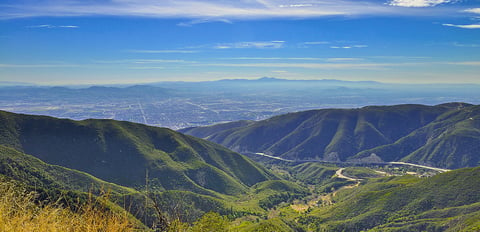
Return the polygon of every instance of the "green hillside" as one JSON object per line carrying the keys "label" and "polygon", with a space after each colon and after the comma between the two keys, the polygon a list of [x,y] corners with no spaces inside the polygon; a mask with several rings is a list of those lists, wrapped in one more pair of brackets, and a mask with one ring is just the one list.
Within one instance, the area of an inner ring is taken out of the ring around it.
{"label": "green hillside", "polygon": [[186,128],[178,130],[179,132],[184,133],[188,132],[189,134],[193,134],[197,137],[199,137],[203,138],[215,133],[219,131],[222,131],[236,129],[250,125],[254,123],[254,121],[240,120],[242,121],[237,121],[225,123],[222,123],[209,126],[201,127],[194,127]]}
{"label": "green hillside", "polygon": [[34,157],[0,145],[0,183],[11,184],[20,188],[24,188],[26,193],[30,192],[35,194],[31,195],[34,201],[57,205],[62,208],[69,208],[73,210],[77,210],[85,204],[89,204],[92,199],[97,199],[105,198],[105,206],[108,210],[112,210],[120,212],[129,211],[128,215],[135,215],[140,220],[147,225],[151,225],[157,219],[154,211],[152,207],[145,208],[145,199],[144,194],[134,189],[107,182],[99,179],[89,174],[79,171],[55,165],[48,164]]}
{"label": "green hillside", "polygon": [[[75,211],[92,194],[101,199],[107,195],[106,209],[121,212],[125,209],[130,213],[124,213],[140,226],[154,228],[163,225],[174,231],[202,231],[198,228],[221,228],[226,231],[469,231],[480,230],[480,168],[466,168],[421,178],[403,174],[408,173],[425,176],[414,167],[398,167],[380,164],[346,167],[348,166],[316,162],[289,163],[283,162],[269,164],[270,171],[242,155],[214,143],[166,129],[110,120],[92,120],[76,121],[39,116],[22,115],[0,111],[0,182],[22,183],[28,190],[37,192],[39,198],[33,202],[59,202]],[[253,145],[264,146],[257,140],[270,141],[285,129],[295,131],[267,149],[293,148],[283,155],[288,158],[289,152],[305,151],[317,141],[310,137],[294,147],[294,142],[302,136],[317,133],[321,136],[330,127],[335,129],[324,150],[331,152],[319,158],[347,160],[360,159],[374,154],[385,160],[398,160],[421,163],[467,166],[477,164],[479,116],[480,107],[457,104],[434,106],[407,105],[387,107],[367,107],[359,109],[310,111],[286,115],[259,122],[243,122],[210,127],[210,132],[224,128],[210,137],[223,136],[231,141],[251,141]],[[245,130],[267,133],[260,137],[238,138],[230,137]],[[384,139],[381,146],[368,139],[372,137]],[[371,147],[349,156],[346,151],[356,152],[361,147]],[[280,129],[269,125],[279,125]]]}
{"label": "green hillside", "polygon": [[215,126],[184,129],[184,133],[198,136],[223,145],[235,151],[247,154],[260,152],[293,160],[300,160],[317,159],[327,161],[342,161],[369,162],[368,157],[374,154],[384,161],[404,161],[441,167],[451,168],[470,167],[477,166],[480,160],[477,152],[480,147],[480,106],[475,106],[463,103],[451,103],[434,106],[415,105],[371,106],[358,109],[328,109],[299,112],[278,116],[265,120],[233,127]]}
{"label": "green hillside", "polygon": [[283,180],[269,180],[258,183],[248,188],[245,193],[229,196],[216,193],[214,197],[200,194],[189,191],[171,190],[158,191],[154,183],[149,182],[148,192],[145,191],[145,186],[137,190],[104,181],[84,172],[56,165],[47,164],[39,159],[10,148],[0,145],[0,183],[7,183],[11,182],[23,186],[30,191],[35,192],[36,201],[45,202],[56,204],[60,203],[59,207],[66,207],[75,210],[88,202],[89,196],[108,196],[108,207],[120,212],[124,210],[118,206],[123,206],[125,210],[129,211],[128,215],[133,215],[144,224],[151,227],[159,223],[159,209],[161,215],[171,222],[177,219],[183,222],[193,223],[207,212],[214,211],[233,218],[245,215],[263,215],[268,208],[273,207],[285,201],[291,201],[305,196],[309,192],[300,186],[291,182]]}
{"label": "green hillside", "polygon": [[385,160],[400,160],[408,162],[424,164],[435,166],[451,168],[456,168],[480,165],[480,106],[473,106],[458,110],[453,110],[441,115],[435,120],[427,125],[416,130],[392,144],[385,145],[361,152],[356,157],[361,157],[374,153]]}
{"label": "green hillside", "polygon": [[479,229],[480,213],[480,168],[469,168],[443,173],[430,178],[423,179],[411,176],[393,177],[378,179],[371,179],[363,185],[357,188],[347,189],[339,192],[334,199],[338,202],[332,206],[316,208],[307,216],[301,218],[302,223],[307,224],[321,231],[360,231],[370,229],[381,231],[444,231],[448,229],[452,231],[476,231],[472,228]]}
{"label": "green hillside", "polygon": [[76,121],[39,116],[22,115],[5,112],[0,112],[0,144],[34,156],[47,163],[83,171],[108,182],[139,189],[144,185],[147,175],[149,184],[153,189],[166,190],[185,190],[212,196],[217,194],[238,195],[246,192],[249,186],[273,178],[272,174],[242,155],[210,142],[184,135],[168,129],[151,127],[139,124],[109,120],[92,120]]}
{"label": "green hillside", "polygon": [[0,145],[0,174],[22,182],[28,186],[35,186],[35,187],[48,189],[53,188],[83,192],[90,192],[98,194],[102,191],[110,191],[117,194],[130,194],[137,193],[136,190],[103,181],[89,174],[75,170],[66,168],[60,166],[48,164],[32,156],[24,154],[13,149]]}
{"label": "green hillside", "polygon": [[291,172],[294,178],[308,184],[323,184],[333,176],[338,168],[338,167],[331,165],[325,165],[318,163],[304,163],[295,166],[291,168]]}

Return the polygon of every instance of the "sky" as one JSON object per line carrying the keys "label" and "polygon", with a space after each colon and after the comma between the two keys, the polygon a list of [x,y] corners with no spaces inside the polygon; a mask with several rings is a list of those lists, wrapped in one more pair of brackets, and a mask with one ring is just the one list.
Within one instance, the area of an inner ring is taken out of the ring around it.
{"label": "sky", "polygon": [[335,79],[349,81],[362,81],[367,80],[391,83],[471,83],[480,84],[480,0],[196,0],[0,0],[0,82],[24,82],[45,85],[145,83],[167,81],[198,81],[228,79],[254,79],[265,77],[308,80],[313,79]]}

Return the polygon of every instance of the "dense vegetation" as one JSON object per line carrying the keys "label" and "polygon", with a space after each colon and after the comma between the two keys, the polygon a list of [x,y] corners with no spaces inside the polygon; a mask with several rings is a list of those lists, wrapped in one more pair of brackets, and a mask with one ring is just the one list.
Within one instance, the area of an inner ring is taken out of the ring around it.
{"label": "dense vegetation", "polygon": [[0,144],[34,156],[48,163],[62,166],[86,172],[109,182],[136,188],[144,185],[147,172],[151,188],[157,188],[161,190],[187,190],[206,195],[214,195],[218,193],[230,195],[245,193],[248,187],[260,182],[274,178],[269,172],[240,154],[235,153],[215,144],[192,137],[183,135],[168,129],[151,127],[139,124],[109,120],[94,120],[76,121],[37,116],[21,115],[4,112],[0,112]]}
{"label": "dense vegetation", "polygon": [[[133,123],[108,120],[94,120],[76,121],[39,116],[21,115],[0,111],[0,175],[25,183],[27,190],[37,192],[42,200],[55,201],[59,198],[66,205],[77,205],[77,199],[84,199],[90,193],[98,196],[108,192],[112,204],[123,207],[148,227],[157,227],[178,221],[193,223],[207,212],[215,211],[234,219],[246,215],[259,215],[266,212],[259,202],[266,202],[285,190],[273,182],[277,176],[244,156],[207,141],[184,135],[168,129],[151,127]],[[305,195],[305,191],[292,192],[288,200]],[[284,182],[282,186],[288,186],[289,182]],[[269,184],[255,185],[264,182]]]}
{"label": "dense vegetation", "polygon": [[6,232],[31,231],[45,232],[58,231],[65,231],[72,232],[76,231],[89,232],[106,231],[104,232],[133,231],[146,229],[143,225],[125,211],[113,208],[109,206],[109,202],[107,198],[102,198],[90,197],[86,203],[78,203],[74,209],[58,202],[58,200],[53,202],[39,201],[39,196],[37,192],[28,191],[26,188],[17,182],[0,176],[0,230]]}
{"label": "dense vegetation", "polygon": [[[358,166],[340,167],[333,164],[314,162],[293,163],[277,161],[262,166],[241,155],[218,145],[166,129],[150,127],[133,123],[104,120],[75,121],[0,112],[0,230],[6,231],[253,231],[480,231],[480,168],[466,168],[435,175],[434,171],[417,167],[402,167],[379,164]],[[407,138],[423,131],[435,134],[451,122],[457,122],[444,135],[448,137],[466,130],[473,135],[477,129],[476,107],[468,106],[457,111],[451,110],[452,105],[445,105],[448,110],[415,132],[402,137]],[[472,154],[479,151],[467,141],[463,150],[471,149]],[[462,109],[469,109],[469,118],[465,120]],[[246,128],[256,123],[240,122]],[[462,144],[464,139],[457,138]]]}
{"label": "dense vegetation", "polygon": [[336,195],[337,204],[324,208],[318,208],[312,211],[309,215],[302,217],[303,222],[322,231],[357,231],[369,229],[377,229],[381,231],[393,230],[404,231],[443,231],[447,229],[453,230],[460,229],[466,231],[474,231],[479,229],[480,210],[480,167],[453,171],[424,179],[411,176],[392,177],[379,179],[371,179],[360,187],[343,190]]}
{"label": "dense vegetation", "polygon": [[374,162],[389,161],[405,161],[439,167],[450,168],[473,167],[479,165],[480,159],[477,152],[480,148],[480,106],[475,106],[463,103],[450,103],[435,106],[413,105],[379,106],[371,106],[358,109],[326,109],[301,112],[282,115],[265,120],[247,124],[238,122],[181,130],[181,132],[207,139],[244,154],[260,152],[293,160],[308,160],[312,159],[330,161]]}

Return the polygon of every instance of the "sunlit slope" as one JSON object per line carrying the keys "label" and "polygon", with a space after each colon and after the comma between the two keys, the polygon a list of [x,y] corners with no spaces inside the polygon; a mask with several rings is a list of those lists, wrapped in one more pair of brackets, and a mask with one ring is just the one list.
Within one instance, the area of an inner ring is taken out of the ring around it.
{"label": "sunlit slope", "polygon": [[[321,159],[329,161],[349,161],[367,157],[374,153],[385,161],[405,160],[443,167],[459,167],[476,166],[478,161],[474,157],[479,157],[473,153],[480,142],[478,135],[478,107],[463,103],[451,103],[434,106],[416,105],[372,106],[357,109],[325,109],[286,114],[253,123],[234,127],[216,126],[185,129],[184,133],[205,138],[228,147],[238,152],[249,153],[263,152],[268,154],[290,159],[302,160],[307,159]],[[403,143],[398,143],[419,130],[435,131],[422,139],[413,138]],[[444,156],[459,157],[446,162],[444,158],[436,157]],[[399,145],[392,149],[382,148],[383,145]],[[449,132],[442,134],[438,126]],[[416,151],[423,146],[423,150]],[[436,158],[426,158],[431,156]]]}
{"label": "sunlit slope", "polygon": [[91,174],[106,181],[129,187],[138,187],[143,186],[147,177],[152,188],[170,190],[185,190],[210,195],[217,193],[233,195],[241,194],[246,191],[247,187],[272,178],[271,174],[245,157],[213,143],[182,134],[168,129],[152,127],[134,123],[109,120],[94,120],[76,121],[39,116],[22,115],[5,112],[0,112],[0,144],[34,156],[48,163],[75,169]]}
{"label": "sunlit slope", "polygon": [[427,125],[416,130],[392,144],[385,145],[361,152],[357,157],[367,156],[374,153],[386,160],[401,160],[414,163],[419,163],[442,167],[455,168],[474,166],[480,165],[480,106],[473,106],[462,109],[450,111],[440,116],[435,120]]}
{"label": "sunlit slope", "polygon": [[304,224],[314,223],[321,231],[360,231],[375,228],[379,231],[443,231],[447,230],[456,231],[475,231],[474,227],[479,230],[480,212],[480,168],[467,168],[436,175],[430,178],[423,179],[411,176],[395,177],[371,180],[357,188],[340,191],[334,199],[338,202],[332,206],[319,208],[311,212],[309,217],[302,218]]}

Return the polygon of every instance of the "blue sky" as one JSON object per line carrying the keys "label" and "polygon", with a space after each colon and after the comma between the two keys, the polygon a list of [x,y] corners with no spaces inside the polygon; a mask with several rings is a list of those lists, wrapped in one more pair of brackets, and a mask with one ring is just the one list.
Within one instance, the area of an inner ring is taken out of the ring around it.
{"label": "blue sky", "polygon": [[290,79],[334,79],[355,81],[368,80],[396,83],[480,83],[480,1],[475,0],[239,0],[235,1],[221,0],[0,0],[0,81],[23,82],[42,84],[89,84],[142,83],[162,81],[196,81],[241,78],[254,79],[266,76]]}

